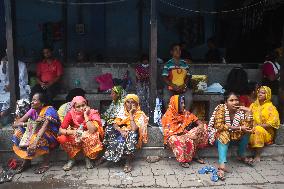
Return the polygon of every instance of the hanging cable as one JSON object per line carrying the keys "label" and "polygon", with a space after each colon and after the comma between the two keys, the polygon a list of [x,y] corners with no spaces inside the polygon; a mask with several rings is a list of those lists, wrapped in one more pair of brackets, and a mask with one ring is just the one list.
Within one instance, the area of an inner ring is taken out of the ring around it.
{"label": "hanging cable", "polygon": [[126,1],[130,1],[128,0],[116,0],[110,1],[94,2],[67,2],[69,3],[62,1],[46,0],[39,0],[40,2],[52,4],[60,4],[75,5],[103,5],[112,4],[125,2]]}
{"label": "hanging cable", "polygon": [[254,4],[239,8],[235,9],[224,10],[218,11],[214,11],[200,10],[196,10],[190,9],[176,5],[176,4],[163,0],[159,0],[160,2],[169,6],[174,7],[181,10],[195,13],[210,14],[219,14],[224,13],[239,12],[250,8],[255,7],[262,4],[266,2],[268,0],[263,0],[258,2]]}

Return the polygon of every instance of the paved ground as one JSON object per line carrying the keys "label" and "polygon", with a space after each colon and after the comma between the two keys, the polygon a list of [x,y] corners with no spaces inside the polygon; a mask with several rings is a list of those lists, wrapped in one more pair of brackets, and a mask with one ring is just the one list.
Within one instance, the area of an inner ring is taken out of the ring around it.
{"label": "paved ground", "polygon": [[[86,170],[84,166],[83,162],[79,163],[72,171],[66,172],[61,169],[64,162],[60,162],[54,165],[43,175],[37,175],[33,174],[33,169],[30,169],[23,173],[15,176],[13,182],[0,185],[0,188],[10,189],[41,188],[39,189],[52,188],[78,188],[82,189],[89,188],[122,188],[126,187],[131,188],[188,188],[192,187],[197,188],[255,188],[284,188],[284,157],[276,157],[272,158],[266,158],[260,163],[252,167],[248,167],[230,158],[228,166],[230,169],[231,173],[227,173],[227,177],[226,181],[222,181],[214,182],[210,181],[210,175],[198,175],[197,170],[204,166],[196,163],[192,163],[191,167],[187,169],[180,167],[178,163],[173,159],[164,159],[154,163],[148,163],[143,160],[136,160],[134,163],[134,169],[130,174],[125,174],[122,170],[122,166],[117,166],[109,164],[105,164],[91,170]],[[215,165],[216,159],[206,159],[207,165]]]}

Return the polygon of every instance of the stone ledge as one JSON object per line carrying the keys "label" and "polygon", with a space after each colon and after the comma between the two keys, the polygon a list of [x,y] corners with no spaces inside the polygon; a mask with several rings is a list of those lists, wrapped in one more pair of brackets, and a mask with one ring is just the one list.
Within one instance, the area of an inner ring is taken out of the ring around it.
{"label": "stone ledge", "polygon": [[[149,126],[149,136],[148,143],[143,146],[142,150],[138,151],[136,156],[140,158],[144,158],[148,156],[174,157],[170,150],[164,148],[163,141],[163,136],[161,132],[159,127],[153,127]],[[11,127],[7,127],[0,130],[0,150],[1,156],[0,161],[5,161],[10,158],[15,156],[12,150],[12,146],[11,137],[13,133],[13,129]],[[274,144],[264,148],[263,156],[284,156],[284,145],[278,145]],[[208,147],[200,150],[199,155],[202,157],[212,157],[217,158],[218,156],[217,147]],[[51,157],[52,161],[64,161],[68,158],[66,153],[59,148],[53,152]],[[236,156],[237,149],[236,146],[231,146],[233,147],[229,149],[228,156]],[[247,155],[252,155],[250,151],[248,151]],[[282,125],[281,129],[284,127]]]}

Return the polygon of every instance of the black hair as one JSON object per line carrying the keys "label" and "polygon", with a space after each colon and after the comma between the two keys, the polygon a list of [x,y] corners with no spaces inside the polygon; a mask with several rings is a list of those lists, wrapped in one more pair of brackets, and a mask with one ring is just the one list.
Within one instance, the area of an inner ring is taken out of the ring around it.
{"label": "black hair", "polygon": [[216,39],[213,37],[211,37],[207,39],[207,43],[211,42],[212,43],[216,45]]}
{"label": "black hair", "polygon": [[39,101],[45,105],[48,105],[49,104],[49,100],[46,94],[46,93],[37,92],[33,94],[33,96],[36,95],[40,96],[39,97]]}
{"label": "black hair", "polygon": [[52,53],[53,49],[51,46],[44,46],[42,49],[42,50],[47,49],[51,51]]}
{"label": "black hair", "polygon": [[69,102],[71,102],[72,101],[74,97],[79,96],[85,97],[86,91],[81,88],[73,88],[75,89],[71,89],[68,93],[66,97],[66,101]]}
{"label": "black hair", "polygon": [[173,43],[170,48],[170,52],[171,51],[175,48],[174,47],[178,46],[181,47],[180,43]]}
{"label": "black hair", "polygon": [[224,96],[224,102],[228,102],[226,101],[228,100],[230,96],[234,95],[238,97],[239,99],[239,94],[236,93],[231,91],[225,91]]}
{"label": "black hair", "polygon": [[229,92],[233,92],[237,94],[242,95],[246,94],[248,89],[248,76],[246,72],[243,68],[239,67],[234,67],[230,72],[227,78],[227,79],[224,89]]}
{"label": "black hair", "polygon": [[145,60],[149,61],[149,56],[146,54],[142,54],[140,60],[141,62]]}
{"label": "black hair", "polygon": [[277,60],[278,54],[275,50],[270,51],[266,56],[265,59],[266,61],[270,61],[275,62],[276,58]]}
{"label": "black hair", "polygon": [[260,85],[256,82],[249,82],[247,88],[247,94],[250,95],[254,90],[255,92],[256,86]]}

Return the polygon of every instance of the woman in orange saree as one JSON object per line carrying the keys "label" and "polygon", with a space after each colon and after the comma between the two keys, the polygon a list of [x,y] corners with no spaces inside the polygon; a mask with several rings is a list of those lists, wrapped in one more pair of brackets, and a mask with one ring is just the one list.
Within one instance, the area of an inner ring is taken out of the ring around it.
{"label": "woman in orange saree", "polygon": [[178,162],[180,162],[181,166],[187,168],[189,167],[189,162],[196,159],[200,163],[204,163],[202,159],[194,158],[198,149],[207,146],[208,141],[207,126],[200,121],[198,119],[195,115],[185,109],[185,100],[184,96],[179,95],[175,95],[171,97],[169,106],[167,110],[162,119],[162,123],[164,135],[164,144],[171,148]]}

